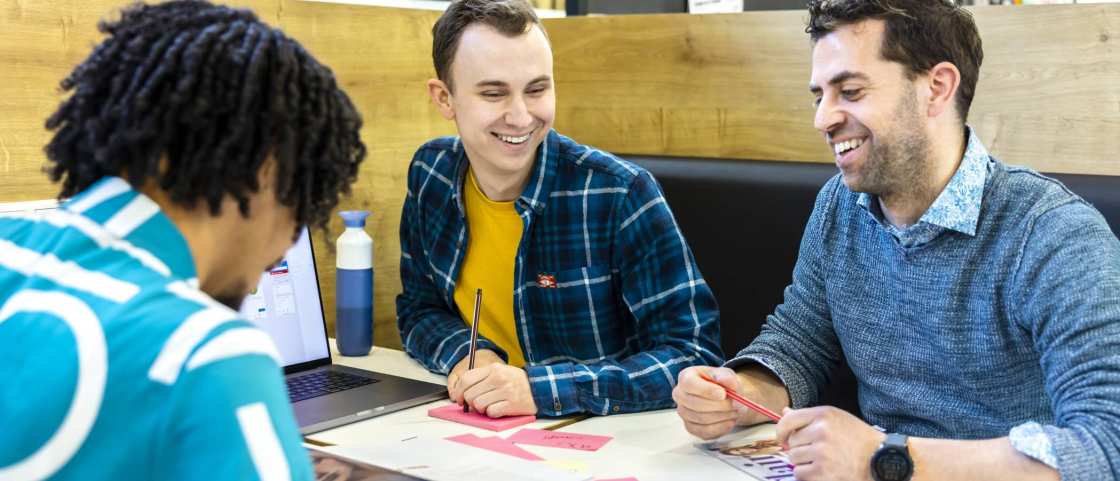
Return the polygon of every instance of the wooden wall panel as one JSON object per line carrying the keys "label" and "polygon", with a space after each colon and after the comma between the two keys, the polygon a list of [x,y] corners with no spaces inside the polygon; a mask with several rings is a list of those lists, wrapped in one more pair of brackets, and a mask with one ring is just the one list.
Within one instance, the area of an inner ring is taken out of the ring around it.
{"label": "wooden wall panel", "polygon": [[[455,134],[454,125],[441,117],[427,97],[426,80],[435,75],[431,63],[431,28],[440,12],[326,4],[284,0],[278,22],[284,30],[298,40],[322,62],[330,66],[363,115],[362,137],[370,151],[354,187],[354,195],[340,204],[341,209],[361,208],[373,211],[365,228],[374,240],[375,293],[375,341],[377,345],[399,348],[401,344],[395,316],[395,296],[400,292],[399,263],[400,251],[398,229],[406,187],[407,166],[414,152],[423,142],[437,136]],[[333,253],[320,247],[315,253],[327,316],[333,332],[335,271]],[[342,231],[341,221],[336,217],[332,221],[333,237]]]}
{"label": "wooden wall panel", "polygon": [[[362,208],[373,211],[366,228],[375,241],[375,343],[397,348],[401,344],[395,325],[394,297],[400,291],[398,227],[408,163],[415,149],[428,138],[454,133],[454,125],[440,117],[428,99],[424,82],[434,74],[430,61],[430,30],[439,12],[368,7],[285,0],[244,0],[229,3],[254,9],[263,20],[280,28],[298,40],[322,62],[330,66],[365,118],[362,137],[370,151],[353,188],[353,196],[342,201],[340,209]],[[41,149],[50,138],[43,122],[63,98],[56,85],[102,39],[96,29],[97,20],[112,15],[124,2],[106,0],[43,2],[4,0],[0,2],[0,168],[0,202],[52,198],[58,191],[40,171],[45,159]],[[317,257],[325,309],[332,333],[334,314],[334,254],[324,246],[322,234],[316,233]],[[332,223],[331,243],[340,231],[342,223],[336,218]]]}
{"label": "wooden wall panel", "polygon": [[[831,155],[812,125],[811,97],[807,90],[810,68],[810,46],[803,30],[806,14],[800,10],[718,15],[642,15],[545,20],[555,50],[558,99],[557,128],[574,138],[610,151],[640,154],[831,162]],[[1020,7],[981,7],[973,10],[984,41],[986,56],[970,121],[997,157],[1044,171],[1120,175],[1120,8],[1118,4]]]}
{"label": "wooden wall panel", "polygon": [[95,24],[107,10],[108,2],[86,2],[70,0],[53,2],[3,1],[0,5],[0,180],[0,202],[51,198],[58,193],[41,171],[45,159],[42,150],[48,139],[44,126],[45,120],[57,107],[63,97],[58,92],[58,84],[69,71],[89,53],[89,47],[99,38]]}
{"label": "wooden wall panel", "polygon": [[1013,8],[1006,12],[997,7],[975,9],[977,22],[984,40],[985,60],[970,122],[975,126],[994,153],[1009,162],[1024,164],[1043,171],[1120,175],[1120,4],[1103,4]]}
{"label": "wooden wall panel", "polygon": [[557,129],[576,139],[615,152],[669,155],[791,160],[825,158],[827,151],[811,128],[803,128],[811,113],[806,87],[808,75],[808,45],[800,28],[803,12],[794,11],[709,15],[646,15],[553,19],[545,22],[553,42],[558,93]]}

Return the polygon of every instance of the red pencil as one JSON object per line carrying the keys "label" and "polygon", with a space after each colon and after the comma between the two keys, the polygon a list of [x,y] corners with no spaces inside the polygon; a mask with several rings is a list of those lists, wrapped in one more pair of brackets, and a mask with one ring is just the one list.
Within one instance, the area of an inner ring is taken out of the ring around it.
{"label": "red pencil", "polygon": [[765,407],[746,398],[733,390],[727,388],[711,378],[708,374],[701,372],[699,374],[702,379],[717,385],[724,389],[728,397],[752,410],[769,418],[775,422],[780,421],[781,416]]}

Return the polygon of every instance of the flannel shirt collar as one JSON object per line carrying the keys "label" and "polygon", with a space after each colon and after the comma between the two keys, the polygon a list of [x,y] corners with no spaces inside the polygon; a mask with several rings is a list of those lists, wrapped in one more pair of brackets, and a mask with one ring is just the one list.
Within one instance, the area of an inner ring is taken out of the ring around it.
{"label": "flannel shirt collar", "polygon": [[[544,212],[547,205],[546,201],[554,190],[557,174],[559,142],[559,134],[551,128],[545,139],[537,151],[533,167],[528,177],[528,181],[523,191],[517,200],[517,206],[519,213],[529,208],[538,215]],[[469,161],[458,137],[456,136],[451,155],[455,155],[456,168],[452,195],[461,213],[465,216],[465,209],[462,202],[465,176],[469,165]]]}

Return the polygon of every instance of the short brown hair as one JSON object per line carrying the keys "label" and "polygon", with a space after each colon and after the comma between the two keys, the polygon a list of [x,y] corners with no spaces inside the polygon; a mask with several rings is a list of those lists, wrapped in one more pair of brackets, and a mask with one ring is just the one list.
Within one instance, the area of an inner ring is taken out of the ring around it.
{"label": "short brown hair", "polygon": [[543,34],[544,29],[532,7],[524,0],[454,0],[432,28],[433,42],[432,55],[437,77],[451,87],[450,71],[462,32],[469,26],[475,23],[482,23],[495,29],[502,34],[513,37],[525,33],[534,25],[540,27]]}
{"label": "short brown hair", "polygon": [[961,81],[956,97],[956,106],[962,122],[966,121],[975,90],[983,57],[982,43],[971,13],[961,8],[950,0],[810,0],[808,7],[810,18],[806,30],[814,43],[841,26],[872,19],[884,20],[887,25],[880,50],[882,59],[899,63],[906,67],[908,78],[912,79],[944,61],[954,64],[961,73]]}

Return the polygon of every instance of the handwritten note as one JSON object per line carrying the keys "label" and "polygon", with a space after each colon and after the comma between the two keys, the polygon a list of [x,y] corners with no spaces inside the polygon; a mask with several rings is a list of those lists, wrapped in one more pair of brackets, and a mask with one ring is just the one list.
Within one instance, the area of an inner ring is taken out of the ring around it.
{"label": "handwritten note", "polygon": [[497,436],[485,437],[479,437],[473,434],[462,434],[464,435],[452,436],[445,439],[479,448],[488,450],[532,461],[539,461],[544,459],[523,449],[508,441]]}
{"label": "handwritten note", "polygon": [[476,427],[493,431],[502,431],[534,422],[537,418],[531,415],[521,416],[514,416],[499,418],[492,418],[475,412],[463,413],[462,407],[456,404],[452,404],[430,409],[427,414],[432,417]]}
{"label": "handwritten note", "polygon": [[613,438],[609,436],[592,435],[569,432],[558,432],[526,428],[519,431],[508,438],[512,443],[535,445],[550,447],[580,450],[585,451],[596,451]]}

